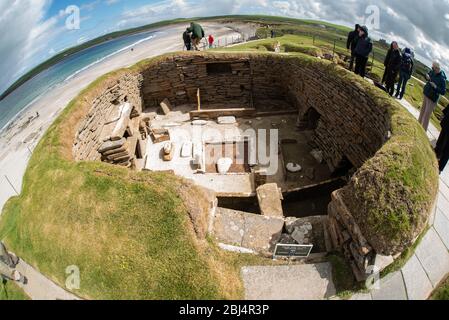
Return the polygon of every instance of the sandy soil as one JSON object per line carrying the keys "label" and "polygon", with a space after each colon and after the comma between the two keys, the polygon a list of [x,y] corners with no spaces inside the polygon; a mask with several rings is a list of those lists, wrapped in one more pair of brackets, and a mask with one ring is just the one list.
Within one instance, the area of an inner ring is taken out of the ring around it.
{"label": "sandy soil", "polygon": [[[36,101],[11,124],[8,129],[0,133],[0,213],[7,200],[21,191],[22,179],[33,150],[45,132],[68,103],[84,88],[101,75],[116,69],[129,66],[143,59],[170,52],[183,50],[183,45],[181,35],[187,24],[180,24],[157,29],[155,38],[135,46],[133,51],[122,52],[82,72],[75,77],[46,94]],[[203,24],[207,35],[212,33],[221,45],[232,42],[232,38],[236,38],[242,35],[246,38],[255,34],[255,26],[243,24],[226,25],[212,22]]]}

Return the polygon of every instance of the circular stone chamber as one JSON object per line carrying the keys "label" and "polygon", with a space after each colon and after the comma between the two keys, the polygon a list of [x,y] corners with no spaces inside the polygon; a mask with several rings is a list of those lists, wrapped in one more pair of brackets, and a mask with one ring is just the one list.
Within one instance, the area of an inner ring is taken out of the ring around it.
{"label": "circular stone chamber", "polygon": [[417,137],[425,136],[414,121],[383,93],[345,70],[326,61],[303,56],[243,53],[187,53],[167,55],[141,63],[135,67],[117,72],[103,81],[90,103],[90,109],[81,122],[74,140],[73,155],[76,161],[99,161],[136,170],[172,172],[214,192],[218,198],[212,211],[211,231],[219,242],[263,253],[272,253],[277,243],[314,245],[314,254],[339,250],[345,254],[359,280],[366,278],[371,266],[383,261],[393,262],[401,252],[412,245],[425,228],[436,196],[435,182],[414,178],[412,185],[402,181],[403,175],[410,172],[423,175],[436,168],[422,168],[417,158],[431,157],[430,146],[419,146]]}

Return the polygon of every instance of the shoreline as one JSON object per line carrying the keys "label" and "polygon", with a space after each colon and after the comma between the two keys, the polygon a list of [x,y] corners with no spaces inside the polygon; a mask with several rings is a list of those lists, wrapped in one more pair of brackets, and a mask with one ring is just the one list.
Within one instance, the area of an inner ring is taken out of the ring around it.
{"label": "shoreline", "polygon": [[[23,178],[30,158],[35,147],[39,142],[46,131],[70,102],[87,86],[101,76],[114,70],[131,66],[142,60],[171,52],[182,51],[184,47],[181,35],[187,24],[178,24],[155,29],[154,32],[163,32],[163,35],[133,46],[133,51],[128,49],[118,53],[100,62],[81,72],[66,82],[61,83],[49,90],[30,104],[15,116],[13,120],[0,132],[0,215],[3,207],[10,197],[17,195],[15,191],[21,191]],[[215,35],[217,41],[226,38],[239,36],[246,31],[250,33],[256,30],[254,25],[243,23],[232,24],[233,27],[239,28],[239,33],[228,27],[230,23],[208,22],[203,24],[207,34],[211,33]],[[35,117],[38,111],[40,117]]]}

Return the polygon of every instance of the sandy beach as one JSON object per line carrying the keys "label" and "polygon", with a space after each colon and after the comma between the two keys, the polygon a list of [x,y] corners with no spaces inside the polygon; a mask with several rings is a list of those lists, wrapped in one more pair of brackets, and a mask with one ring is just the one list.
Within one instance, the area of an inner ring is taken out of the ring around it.
{"label": "sandy beach", "polygon": [[[21,191],[23,177],[33,150],[45,132],[71,100],[84,88],[100,76],[114,70],[132,65],[141,60],[170,52],[183,50],[182,34],[187,24],[181,24],[155,29],[157,35],[152,39],[138,44],[134,48],[117,54],[81,72],[71,79],[48,92],[32,104],[13,121],[0,135],[0,214],[3,207],[10,197],[15,196]],[[246,38],[254,35],[256,26],[247,24],[235,24],[231,26],[212,22],[203,24],[206,34],[214,34],[217,43],[223,44],[228,43],[242,35]]]}

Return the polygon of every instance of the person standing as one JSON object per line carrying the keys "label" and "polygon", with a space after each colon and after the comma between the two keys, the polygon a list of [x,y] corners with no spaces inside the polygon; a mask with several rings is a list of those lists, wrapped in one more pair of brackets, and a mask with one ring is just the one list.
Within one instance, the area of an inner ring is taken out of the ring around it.
{"label": "person standing", "polygon": [[275,33],[274,29],[271,29],[271,38],[275,38]]}
{"label": "person standing", "polygon": [[439,169],[440,173],[443,172],[449,160],[449,104],[443,111],[444,115],[441,124],[442,130],[439,137],[435,150],[437,157],[439,161]]}
{"label": "person standing", "polygon": [[406,47],[402,55],[402,59],[400,69],[400,75],[399,82],[397,87],[396,98],[401,99],[399,100],[403,99],[406,89],[407,84],[411,77],[412,77],[414,69],[414,63],[412,50]]}
{"label": "person standing", "polygon": [[213,48],[214,42],[215,40],[213,36],[211,35],[210,34],[208,38],[209,48]]}
{"label": "person standing", "polygon": [[402,59],[400,50],[397,42],[394,41],[391,46],[391,48],[388,53],[386,59],[384,63],[385,67],[385,72],[384,74],[387,92],[392,96],[394,95],[395,87],[395,83],[400,70],[401,64]]}
{"label": "person standing", "polygon": [[365,77],[366,71],[366,67],[368,60],[369,56],[373,49],[373,45],[368,33],[368,29],[365,25],[359,29],[359,37],[355,48],[356,64],[355,69],[355,73],[361,76],[361,77]]}
{"label": "person standing", "polygon": [[388,71],[388,64],[390,60],[391,54],[393,50],[393,43],[392,43],[389,50],[387,52],[386,59],[385,57],[384,64],[385,70],[383,76],[381,83],[381,84],[385,84]]}
{"label": "person standing", "polygon": [[419,121],[427,132],[431,116],[435,108],[439,101],[440,95],[445,95],[446,91],[446,76],[443,70],[442,71],[439,62],[434,62],[432,66],[432,70],[426,75],[427,82],[424,88],[424,97],[420,115]]}
{"label": "person standing", "polygon": [[200,51],[199,46],[199,45],[201,41],[205,36],[205,32],[201,25],[195,22],[192,22],[190,26],[187,30],[188,32],[192,34],[191,39],[192,39],[192,43],[194,50],[199,51]]}
{"label": "person standing", "polygon": [[25,284],[28,282],[27,278],[23,276],[20,272],[15,269],[19,262],[19,258],[9,253],[4,244],[0,241],[0,279],[2,278],[18,282]]}
{"label": "person standing", "polygon": [[187,51],[191,51],[192,49],[192,41],[191,36],[188,30],[186,30],[183,34],[183,38],[184,44],[186,48]]}
{"label": "person standing", "polygon": [[359,35],[360,25],[358,24],[355,25],[355,30],[351,31],[348,35],[347,42],[347,49],[350,50],[351,54],[350,62],[349,66],[349,70],[352,71],[354,66],[355,56],[355,49]]}

